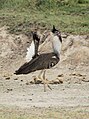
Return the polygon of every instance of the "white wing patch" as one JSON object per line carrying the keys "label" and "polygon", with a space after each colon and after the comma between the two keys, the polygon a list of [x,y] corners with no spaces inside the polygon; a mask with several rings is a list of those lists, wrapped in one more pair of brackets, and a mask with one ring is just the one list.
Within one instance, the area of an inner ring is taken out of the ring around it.
{"label": "white wing patch", "polygon": [[33,40],[31,44],[29,47],[28,49],[27,47],[27,52],[26,56],[25,60],[26,58],[26,62],[28,62],[32,60],[32,58],[35,54],[35,45]]}

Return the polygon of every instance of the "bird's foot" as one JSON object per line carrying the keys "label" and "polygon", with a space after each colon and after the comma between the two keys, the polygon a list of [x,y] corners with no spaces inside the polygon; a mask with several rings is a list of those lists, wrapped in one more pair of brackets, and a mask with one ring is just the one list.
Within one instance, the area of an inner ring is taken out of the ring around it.
{"label": "bird's foot", "polygon": [[52,89],[49,84],[51,82],[49,80],[45,78],[45,70],[42,70],[38,76],[34,76],[34,83],[37,84],[44,84],[44,92],[46,92],[46,84],[47,86],[51,91]]}

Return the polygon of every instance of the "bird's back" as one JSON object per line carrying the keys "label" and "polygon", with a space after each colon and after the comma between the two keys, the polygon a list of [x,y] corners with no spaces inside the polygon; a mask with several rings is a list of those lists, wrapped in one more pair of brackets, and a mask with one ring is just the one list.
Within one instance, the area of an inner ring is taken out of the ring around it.
{"label": "bird's back", "polygon": [[45,53],[43,54],[42,54],[35,58],[30,61],[31,62],[26,63],[19,68],[19,69],[14,73],[18,75],[19,74],[28,74],[28,73],[36,71],[36,70],[49,69],[54,66],[58,63],[59,59],[55,57],[54,53]]}

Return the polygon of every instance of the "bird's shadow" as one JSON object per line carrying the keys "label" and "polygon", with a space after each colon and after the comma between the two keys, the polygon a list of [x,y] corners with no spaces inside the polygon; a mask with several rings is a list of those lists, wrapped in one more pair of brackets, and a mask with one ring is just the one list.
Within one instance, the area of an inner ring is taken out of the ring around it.
{"label": "bird's shadow", "polygon": [[41,54],[35,58],[28,62],[22,65],[19,69],[15,71],[15,74],[18,74],[16,75],[21,74],[26,74],[36,71],[36,70],[49,69],[54,66],[59,62],[59,58],[56,57],[54,53],[43,53],[45,54]]}

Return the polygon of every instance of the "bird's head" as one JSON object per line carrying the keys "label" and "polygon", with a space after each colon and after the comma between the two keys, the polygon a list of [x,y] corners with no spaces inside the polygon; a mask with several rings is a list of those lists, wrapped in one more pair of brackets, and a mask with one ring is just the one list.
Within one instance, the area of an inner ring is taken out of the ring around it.
{"label": "bird's head", "polygon": [[53,27],[51,31],[52,33],[58,35],[56,34],[61,34],[61,32],[55,28],[54,24]]}
{"label": "bird's head", "polygon": [[60,31],[56,29],[54,25],[53,26],[53,27],[51,31],[54,36],[55,36],[55,35],[59,37],[59,38],[62,43],[61,32]]}

